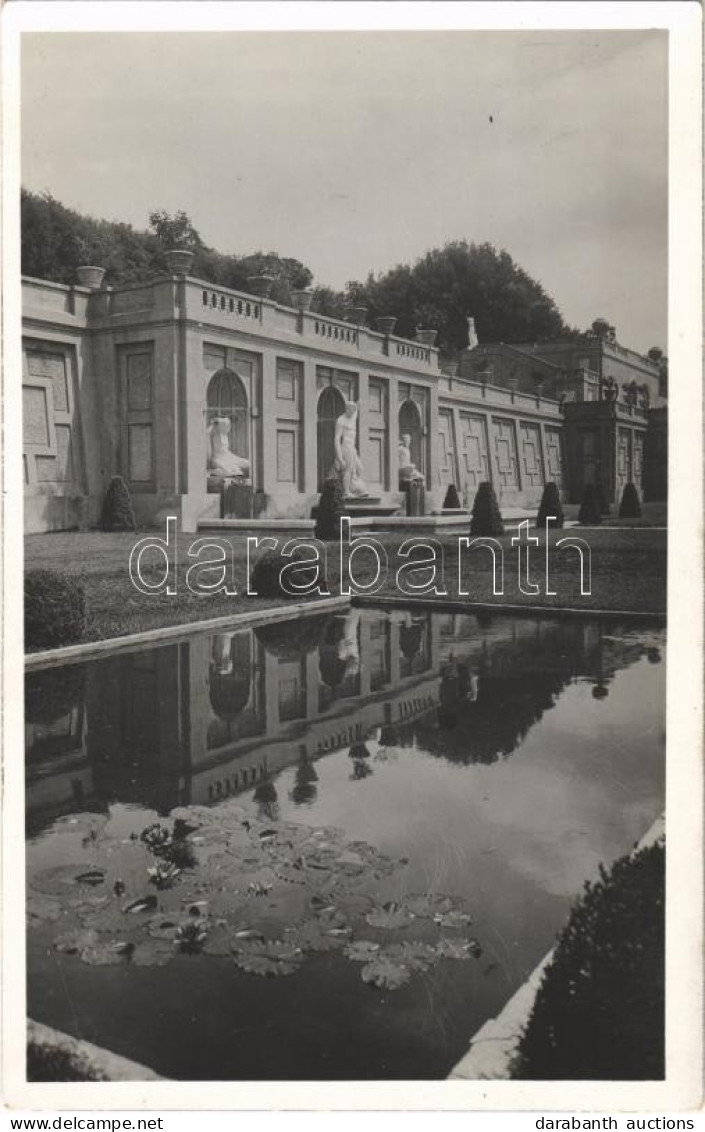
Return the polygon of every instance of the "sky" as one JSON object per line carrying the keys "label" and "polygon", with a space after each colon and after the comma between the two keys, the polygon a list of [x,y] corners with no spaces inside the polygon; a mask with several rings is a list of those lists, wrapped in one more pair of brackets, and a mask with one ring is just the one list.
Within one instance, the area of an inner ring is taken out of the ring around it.
{"label": "sky", "polygon": [[21,182],[80,211],[146,228],[151,209],[186,210],[205,242],[224,252],[274,251],[301,259],[313,272],[317,283],[335,286],[411,261],[452,239],[494,243],[543,284],[568,323],[585,329],[599,315],[616,325],[619,341],[638,350],[667,345],[667,32],[598,30],[594,31],[479,31],[139,33],[35,33],[22,35]]}

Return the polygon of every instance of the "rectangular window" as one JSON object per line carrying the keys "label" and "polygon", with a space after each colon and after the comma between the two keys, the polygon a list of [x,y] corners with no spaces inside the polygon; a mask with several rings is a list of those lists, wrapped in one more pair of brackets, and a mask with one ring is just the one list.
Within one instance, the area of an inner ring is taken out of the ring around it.
{"label": "rectangular window", "polygon": [[277,399],[286,401],[297,402],[299,393],[301,367],[300,363],[282,359],[277,359],[276,366],[276,393]]}
{"label": "rectangular window", "polygon": [[154,398],[153,388],[154,370],[153,343],[136,343],[132,345],[117,348],[121,378],[122,428],[121,433],[123,476],[139,490],[149,490],[153,483],[154,475],[154,430],[153,426]]}
{"label": "rectangular window", "polygon": [[150,352],[130,354],[127,357],[127,373],[128,409],[137,411],[150,409],[152,401],[152,358]]}
{"label": "rectangular window", "polygon": [[54,406],[58,412],[69,412],[69,400],[66,364],[66,359],[63,354],[35,349],[26,349],[27,373],[32,377],[39,377],[48,379],[53,386]]}
{"label": "rectangular window", "polygon": [[47,388],[40,386],[25,386],[23,388],[23,437],[25,445],[46,448],[50,446],[50,429]]}
{"label": "rectangular window", "polygon": [[149,483],[152,478],[152,424],[137,423],[128,425],[128,469],[130,482],[138,483]]}
{"label": "rectangular window", "polygon": [[278,428],[277,433],[277,480],[282,483],[290,483],[295,484],[297,480],[297,473],[296,430],[292,427],[287,428]]}
{"label": "rectangular window", "polygon": [[215,371],[225,367],[226,361],[226,353],[225,348],[206,344],[204,347],[204,368],[208,371]]}
{"label": "rectangular window", "polygon": [[369,414],[382,415],[384,411],[384,388],[382,382],[374,379],[370,379],[369,384]]}

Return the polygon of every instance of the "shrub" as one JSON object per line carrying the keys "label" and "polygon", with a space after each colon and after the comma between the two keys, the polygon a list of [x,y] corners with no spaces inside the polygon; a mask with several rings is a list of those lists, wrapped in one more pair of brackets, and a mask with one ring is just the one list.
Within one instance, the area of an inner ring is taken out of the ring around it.
{"label": "shrub", "polygon": [[451,483],[447,489],[443,504],[443,509],[461,509],[461,504],[455,484]]}
{"label": "shrub", "polygon": [[103,504],[100,520],[100,529],[104,531],[131,531],[136,529],[136,522],[127,485],[121,476],[114,476],[111,480]]}
{"label": "shrub", "polygon": [[25,718],[28,723],[49,725],[68,714],[72,709],[84,701],[86,688],[86,669],[84,665],[62,665],[27,674],[25,682]]}
{"label": "shrub", "polygon": [[86,626],[85,597],[82,585],[69,575],[56,571],[37,569],[26,572],[24,582],[24,621],[26,650],[58,647],[80,641],[84,635]]}
{"label": "shrub", "polygon": [[558,488],[555,482],[548,482],[544,487],[540,503],[536,524],[538,528],[545,529],[547,516],[554,516],[548,523],[550,528],[562,528],[564,524],[564,516]]}
{"label": "shrub", "polygon": [[515,1078],[545,1080],[549,1079],[594,1080],[662,1079],[664,1075],[664,969],[665,848],[659,843],[619,860],[608,874],[601,866],[599,882],[588,884],[558,940],[552,961],[545,972],[511,1072]]}
{"label": "shrub", "polygon": [[579,523],[586,525],[600,525],[602,521],[602,513],[598,493],[594,484],[589,484],[585,486],[578,516]]}
{"label": "shrub", "polygon": [[315,537],[323,541],[337,540],[340,535],[340,520],[345,511],[345,496],[341,477],[331,477],[325,481],[316,512],[316,522],[314,532]]}
{"label": "shrub", "polygon": [[472,509],[470,531],[471,535],[482,536],[496,536],[504,533],[504,527],[498,503],[494,489],[490,482],[484,481],[479,485]]}
{"label": "shrub", "polygon": [[[281,585],[280,578],[281,572],[285,566],[290,566],[297,561],[296,556],[285,556],[278,550],[268,550],[255,562],[250,575],[250,590],[259,597],[283,599],[294,599],[308,595],[304,593],[289,592]],[[325,570],[319,559],[318,571],[318,584],[323,589],[327,589],[327,580],[325,576]],[[312,581],[314,567],[310,566],[306,568],[302,565],[301,572],[296,578],[297,583],[307,580],[304,570],[308,569]]]}
{"label": "shrub", "polygon": [[625,486],[619,510],[619,518],[640,518],[642,514],[641,505],[636,487],[634,483],[630,481]]}

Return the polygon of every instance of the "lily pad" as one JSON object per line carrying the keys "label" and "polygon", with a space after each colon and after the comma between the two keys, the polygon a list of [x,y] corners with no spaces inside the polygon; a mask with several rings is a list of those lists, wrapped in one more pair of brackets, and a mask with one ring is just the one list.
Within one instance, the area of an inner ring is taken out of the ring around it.
{"label": "lily pad", "polygon": [[390,901],[368,913],[366,917],[367,922],[370,926],[384,930],[395,930],[407,927],[413,919],[413,915],[404,905]]}
{"label": "lily pad", "polygon": [[301,950],[297,946],[279,941],[252,941],[246,943],[236,944],[233,949],[233,960],[243,971],[263,977],[277,977],[294,973],[298,968],[302,958]]}
{"label": "lily pad", "polygon": [[377,942],[366,940],[357,940],[346,945],[344,954],[350,960],[356,962],[369,963],[379,954],[381,945]]}
{"label": "lily pad", "polygon": [[388,946],[383,953],[383,957],[402,964],[414,973],[425,971],[437,961],[438,957],[434,946],[421,942],[406,941]]}
{"label": "lily pad", "polygon": [[30,892],[27,897],[26,906],[26,913],[30,922],[37,923],[49,920],[56,920],[59,916],[61,912],[61,903],[57,900],[44,894]]}
{"label": "lily pad", "polygon": [[133,941],[117,940],[110,942],[101,942],[89,945],[81,951],[81,961],[89,965],[98,966],[116,965],[123,962],[132,955],[135,948]]}
{"label": "lily pad", "polygon": [[342,949],[348,944],[351,933],[351,928],[332,928],[320,921],[313,919],[287,932],[287,937],[295,947],[302,951],[317,952],[324,952]]}
{"label": "lily pad", "polygon": [[135,914],[139,914],[156,909],[157,905],[157,899],[155,895],[151,894],[146,894],[130,901],[125,904],[122,909],[123,913],[130,915]]}
{"label": "lily pad", "polygon": [[[41,871],[32,877],[32,887],[44,893],[61,896],[66,895],[68,891],[81,883],[79,877],[96,874],[100,871],[104,880],[105,873],[97,868],[76,864],[58,865]],[[93,882],[88,882],[89,886]]]}
{"label": "lily pad", "polygon": [[440,927],[446,929],[462,929],[468,926],[472,921],[471,917],[468,913],[464,912],[459,909],[453,909],[447,912],[437,912],[433,917],[434,923]]}
{"label": "lily pad", "polygon": [[435,946],[435,950],[440,958],[463,961],[472,958],[479,958],[480,956],[475,954],[475,949],[480,946],[474,940],[464,940],[456,938],[442,938]]}
{"label": "lily pad", "polygon": [[362,968],[361,975],[363,982],[370,984],[382,990],[396,990],[408,983],[411,977],[411,971],[408,966],[380,954]]}
{"label": "lily pad", "polygon": [[415,917],[432,919],[438,914],[448,913],[456,909],[459,905],[459,901],[450,895],[434,892],[423,894],[412,894],[404,897],[404,904]]}
{"label": "lily pad", "polygon": [[132,963],[137,966],[164,966],[173,959],[176,953],[172,942],[157,938],[147,938],[137,944],[130,958]]}

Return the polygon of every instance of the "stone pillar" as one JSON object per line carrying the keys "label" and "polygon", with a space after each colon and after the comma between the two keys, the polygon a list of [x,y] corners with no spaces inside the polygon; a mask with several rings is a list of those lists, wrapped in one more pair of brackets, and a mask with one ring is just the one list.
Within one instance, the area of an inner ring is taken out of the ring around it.
{"label": "stone pillar", "polygon": [[317,407],[318,397],[315,360],[308,357],[303,361],[303,386],[301,392],[302,401],[301,406],[301,419],[303,471],[303,490],[305,494],[313,494],[318,491],[317,474],[317,446],[318,442],[317,431]]}
{"label": "stone pillar", "polygon": [[387,436],[388,434],[390,479],[389,492],[398,493],[399,489],[399,477],[398,473],[399,465],[398,453],[399,437],[399,397],[398,378],[393,373],[389,378],[388,415],[389,413]]}
{"label": "stone pillar", "polygon": [[435,383],[429,388],[428,407],[428,418],[425,423],[428,433],[426,439],[427,443],[428,461],[427,484],[431,492],[438,492],[441,486],[439,478],[438,456],[439,402],[439,394],[438,387]]}
{"label": "stone pillar", "polygon": [[207,491],[207,424],[206,405],[207,383],[202,354],[203,348],[200,334],[184,327],[182,347],[179,409],[182,437],[179,484],[181,492],[201,494]]}
{"label": "stone pillar", "polygon": [[371,465],[371,459],[369,437],[369,388],[368,375],[365,370],[360,370],[358,376],[358,448],[363,470],[363,480],[367,479]]}
{"label": "stone pillar", "polygon": [[371,648],[370,633],[370,621],[363,618],[360,622],[359,627],[360,676],[360,694],[363,696],[369,696],[371,689],[371,676],[369,664],[367,662],[370,655]]}
{"label": "stone pillar", "polygon": [[[544,486],[548,483],[551,475],[549,463],[547,442],[545,428],[545,424],[542,420],[539,424],[541,455],[543,470],[543,480]],[[558,485],[559,494],[563,485]]]}
{"label": "stone pillar", "polygon": [[268,495],[276,499],[277,481],[277,465],[276,454],[277,448],[276,367],[276,359],[272,350],[264,350],[262,354],[262,449],[264,457],[262,463],[262,489]]}

